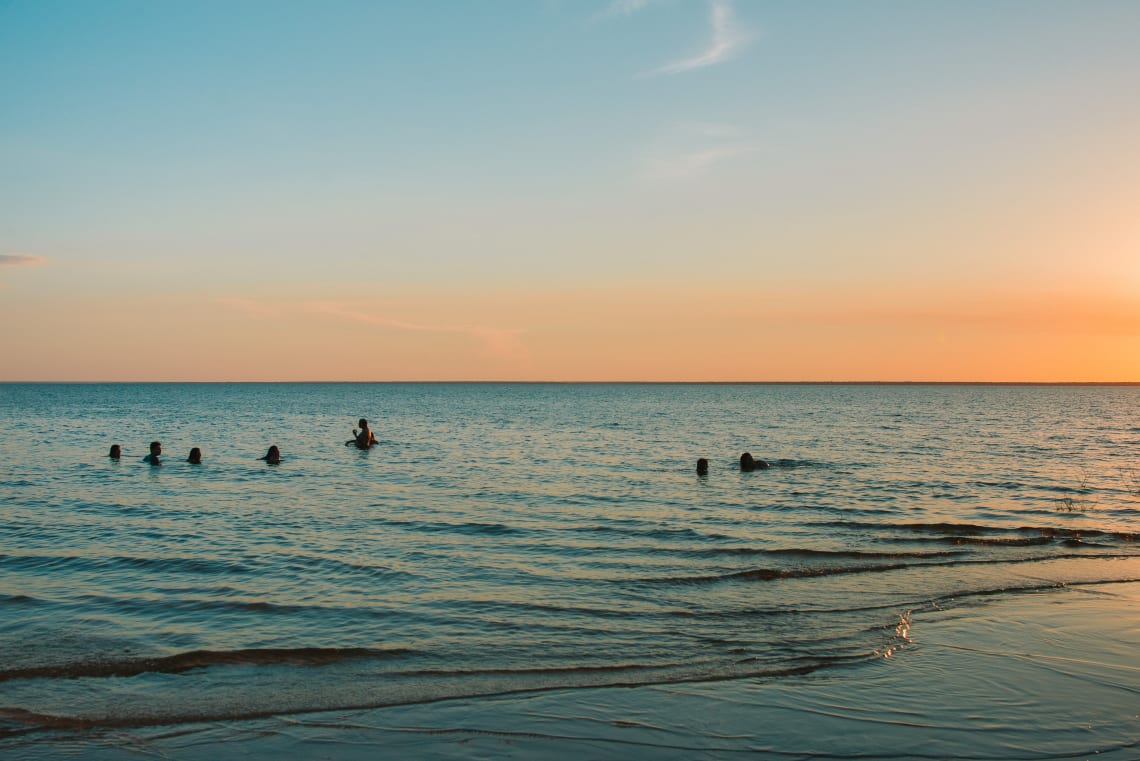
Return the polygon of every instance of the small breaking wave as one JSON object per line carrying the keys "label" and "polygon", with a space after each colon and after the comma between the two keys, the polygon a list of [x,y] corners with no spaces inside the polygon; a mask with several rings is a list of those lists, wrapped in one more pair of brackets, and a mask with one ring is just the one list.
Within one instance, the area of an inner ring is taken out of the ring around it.
{"label": "small breaking wave", "polygon": [[324,666],[352,660],[393,658],[413,653],[410,649],[338,648],[254,648],[229,651],[200,650],[162,657],[150,657],[98,660],[58,665],[0,670],[0,682],[20,679],[129,677],[147,673],[161,673],[176,674],[192,670],[221,666]]}

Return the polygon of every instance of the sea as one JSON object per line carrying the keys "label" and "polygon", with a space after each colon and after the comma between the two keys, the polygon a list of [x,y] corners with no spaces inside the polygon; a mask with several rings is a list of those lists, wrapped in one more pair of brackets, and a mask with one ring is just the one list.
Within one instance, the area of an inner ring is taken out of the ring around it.
{"label": "sea", "polygon": [[[1140,386],[843,384],[220,383],[106,384],[0,384],[0,755],[84,732],[419,704],[466,698],[612,686],[679,685],[758,679],[778,685],[825,673],[858,684],[865,669],[901,668],[912,646],[911,621],[952,617],[981,606],[998,619],[1022,602],[1078,589],[1137,592],[1140,572]],[[347,445],[360,417],[368,418],[379,442],[369,451]],[[1124,679],[1122,702],[1136,705],[1140,677],[1116,671],[1099,688]],[[1003,720],[1033,730],[1039,719],[1028,708]],[[144,463],[150,441],[162,442],[163,465]],[[772,465],[741,473],[744,451]],[[260,460],[272,444],[283,453],[280,465]],[[1135,739],[1134,723],[1122,727],[1118,748]],[[201,465],[185,461],[192,446],[203,450]],[[1140,611],[1123,605],[1118,614],[1140,622]],[[695,472],[698,457],[709,461],[707,476]]]}

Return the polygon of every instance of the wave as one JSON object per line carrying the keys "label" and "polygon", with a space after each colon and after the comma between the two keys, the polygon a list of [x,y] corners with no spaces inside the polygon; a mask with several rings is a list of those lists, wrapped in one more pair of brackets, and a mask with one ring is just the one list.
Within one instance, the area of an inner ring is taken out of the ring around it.
{"label": "wave", "polygon": [[[927,568],[1007,564],[1041,562],[1068,559],[1087,559],[1091,555],[1081,554],[1055,554],[1046,556],[1030,557],[934,561],[922,563],[891,563],[837,566],[777,568],[758,568],[717,574],[647,578],[639,579],[641,583],[671,585],[712,584],[733,581],[767,581],[869,573],[880,573],[901,570],[911,570]],[[1135,558],[1132,554],[1105,554],[1095,555],[1101,559]]]}
{"label": "wave", "polygon": [[334,613],[347,611],[358,612],[362,615],[388,615],[372,609],[362,610],[354,606],[345,604],[331,604],[326,597],[316,601],[307,601],[299,599],[296,603],[271,602],[259,599],[221,599],[209,597],[185,597],[170,595],[161,598],[116,596],[97,594],[79,594],[73,600],[112,608],[120,612],[145,612],[159,606],[170,611],[209,612],[246,612],[279,616],[302,614],[313,616],[329,616]]}
{"label": "wave", "polygon": [[121,567],[136,570],[150,570],[213,575],[246,574],[251,572],[251,568],[246,564],[229,561],[197,558],[124,556],[82,557],[71,555],[0,554],[0,565],[22,570],[53,570],[63,567],[78,567],[101,571],[116,567]]}
{"label": "wave", "polygon": [[220,666],[324,666],[352,660],[393,658],[413,653],[411,649],[337,648],[254,648],[229,651],[199,650],[168,656],[98,660],[58,665],[29,667],[0,671],[0,682],[18,679],[130,677],[145,673],[163,673],[176,674],[191,670]]}
{"label": "wave", "polygon": [[42,604],[44,602],[42,599],[21,594],[10,594],[0,593],[0,605],[26,605],[30,606]]}
{"label": "wave", "polygon": [[723,547],[688,550],[679,554],[695,557],[736,556],[764,556],[815,559],[849,559],[853,560],[874,559],[917,559],[954,557],[964,555],[966,551],[943,550],[939,551],[915,551],[903,552],[840,550],[821,550],[805,548],[792,548],[768,549],[745,547]]}
{"label": "wave", "polygon": [[[372,520],[380,524],[419,532],[432,533],[453,533],[469,535],[487,535],[491,536],[522,535],[530,532],[526,529],[501,523],[465,522],[435,522],[412,520],[404,520],[380,517],[374,517]],[[374,507],[384,507],[384,505],[374,505]]]}
{"label": "wave", "polygon": [[659,523],[650,523],[642,521],[625,521],[626,525],[621,525],[616,521],[612,520],[608,523],[585,526],[570,526],[568,530],[577,533],[595,534],[600,533],[612,533],[643,538],[666,539],[679,539],[705,541],[723,540],[733,538],[725,534],[704,532],[689,528],[673,528],[661,527]]}
{"label": "wave", "polygon": [[89,571],[103,573],[115,569],[161,573],[171,573],[223,577],[233,575],[249,575],[258,571],[255,565],[269,565],[280,563],[289,568],[296,569],[357,573],[363,573],[374,578],[407,578],[413,575],[379,565],[347,561],[334,558],[312,555],[270,555],[242,562],[214,559],[179,557],[144,557],[121,555],[101,557],[84,557],[71,555],[7,554],[0,556],[0,567],[24,571]]}
{"label": "wave", "polygon": [[[957,545],[1002,546],[1016,546],[1021,547],[1049,545],[1058,540],[1048,536],[1030,537],[1008,537],[988,538],[966,535],[968,536],[946,536],[930,540],[939,542]],[[1080,544],[1079,540],[1070,539],[1064,541]]]}
{"label": "wave", "polygon": [[1123,532],[1098,529],[1081,529],[1046,526],[997,527],[974,524],[942,522],[938,523],[878,523],[854,521],[822,521],[811,525],[878,531],[896,530],[920,534],[942,534],[954,537],[994,535],[1031,535],[1051,540],[1078,539],[1085,537],[1108,538],[1123,542],[1134,542],[1140,539],[1140,532]]}
{"label": "wave", "polygon": [[970,483],[971,486],[987,488],[993,488],[1004,489],[1014,491],[1026,488],[1024,484],[1014,481],[987,481],[980,480],[971,482]]}
{"label": "wave", "polygon": [[972,590],[964,590],[940,597],[930,608],[934,609],[943,605],[950,599],[964,599],[974,597],[989,597],[1007,594],[1027,594],[1065,588],[1137,583],[1140,579],[1128,577],[1115,579],[1098,579],[1062,582],[1058,581],[1014,586],[1005,586]]}
{"label": "wave", "polygon": [[414,574],[401,571],[395,571],[384,566],[368,563],[353,562],[324,556],[308,555],[290,555],[280,559],[288,566],[299,569],[329,570],[346,571],[353,574],[362,572],[366,575],[375,578],[415,578]]}
{"label": "wave", "polygon": [[[284,695],[281,700],[264,703],[234,703],[218,708],[163,706],[157,711],[123,711],[70,715],[48,713],[15,706],[0,706],[0,740],[45,730],[143,726],[235,720],[318,711],[360,709],[461,698],[482,697],[551,690],[596,687],[630,687],[753,678],[769,678],[809,674],[816,671],[865,663],[880,657],[875,649],[861,646],[851,653],[794,657],[775,663],[752,657],[729,663],[687,662],[652,664],[625,663],[607,666],[449,670],[421,669],[388,676],[389,688],[357,692],[332,700]],[[401,691],[394,682],[416,685],[409,691]]]}
{"label": "wave", "polygon": [[[912,568],[912,564],[898,563],[899,564],[856,565],[845,567],[787,568],[759,568],[720,574],[640,579],[644,583],[675,585],[710,584],[737,580],[756,581],[767,581],[862,573],[873,573]],[[925,565],[944,565],[939,562]]]}
{"label": "wave", "polygon": [[770,466],[782,468],[799,468],[821,466],[825,464],[816,461],[808,460],[800,460],[785,458],[777,458],[779,459],[768,460]]}

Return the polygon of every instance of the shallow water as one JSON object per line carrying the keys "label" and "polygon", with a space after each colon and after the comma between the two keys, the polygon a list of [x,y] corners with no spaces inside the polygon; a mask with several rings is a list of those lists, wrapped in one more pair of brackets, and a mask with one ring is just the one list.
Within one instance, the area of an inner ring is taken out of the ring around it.
{"label": "shallow water", "polygon": [[[787,679],[882,662],[909,646],[908,621],[1065,584],[1080,589],[1136,578],[1140,521],[1140,387],[442,384],[264,384],[47,385],[0,384],[0,579],[0,750],[61,729],[191,722],[593,685],[670,684],[738,677]],[[359,415],[369,417],[381,444],[367,453],[343,445]],[[774,463],[769,470],[741,474],[735,460],[745,449]],[[160,468],[140,462],[151,439],[161,439],[168,458]],[[270,443],[280,445],[285,462],[273,467],[258,460]],[[183,462],[192,445],[204,449],[202,466]],[[119,463],[105,457],[112,442],[125,447]],[[709,476],[693,472],[699,456],[710,458]]]}

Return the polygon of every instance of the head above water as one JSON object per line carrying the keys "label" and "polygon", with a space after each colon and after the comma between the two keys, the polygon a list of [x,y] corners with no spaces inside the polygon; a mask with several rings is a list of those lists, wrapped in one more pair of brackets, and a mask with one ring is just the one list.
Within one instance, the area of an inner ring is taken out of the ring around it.
{"label": "head above water", "polygon": [[744,472],[751,472],[757,469],[764,469],[770,467],[769,463],[764,460],[757,460],[748,452],[744,452],[740,458],[740,469]]}
{"label": "head above water", "polygon": [[272,464],[279,463],[281,458],[280,451],[276,445],[273,445],[268,448],[267,455],[263,458],[268,463]]}
{"label": "head above water", "polygon": [[358,422],[358,426],[362,429],[368,429],[368,421],[364,418],[360,418]]}
{"label": "head above water", "polygon": [[161,443],[157,441],[152,441],[149,447],[151,455],[161,455],[162,451]]}
{"label": "head above water", "polygon": [[187,462],[194,464],[200,464],[202,455],[201,451],[199,447],[194,447],[190,450]]}
{"label": "head above water", "polygon": [[708,460],[705,458],[698,458],[696,465],[696,473],[699,475],[708,475]]}
{"label": "head above water", "polygon": [[110,446],[109,457],[113,459],[120,459],[121,455],[121,445],[115,444]]}

